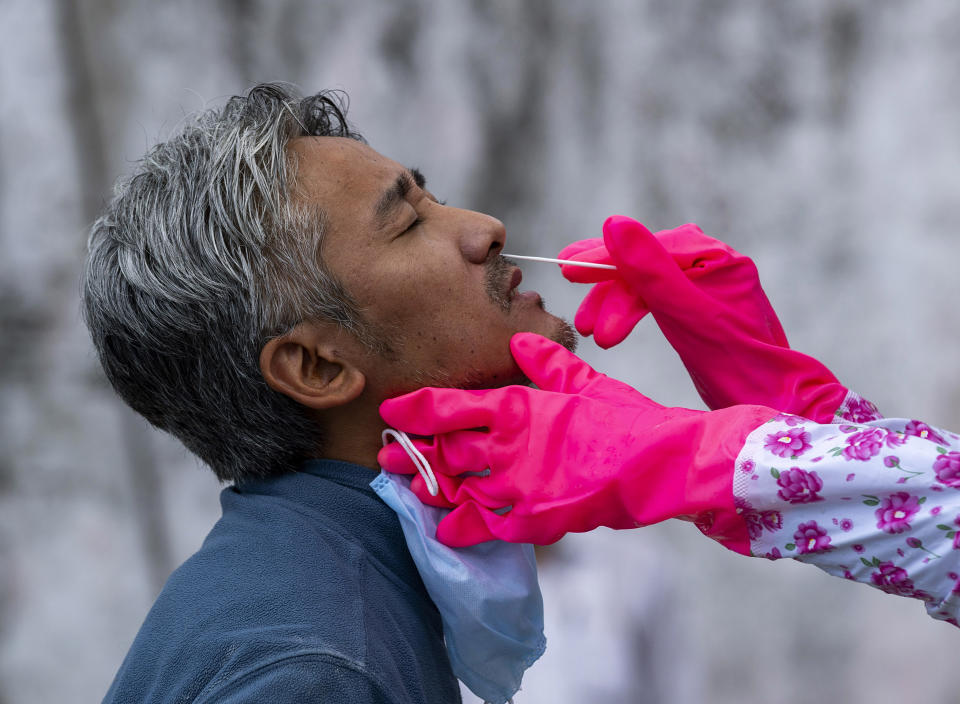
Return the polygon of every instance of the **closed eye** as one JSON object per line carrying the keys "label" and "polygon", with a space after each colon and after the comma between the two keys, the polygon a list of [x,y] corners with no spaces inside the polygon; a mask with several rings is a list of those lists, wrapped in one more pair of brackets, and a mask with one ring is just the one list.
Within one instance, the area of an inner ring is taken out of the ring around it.
{"label": "closed eye", "polygon": [[409,232],[413,230],[424,222],[422,218],[418,216],[403,233]]}

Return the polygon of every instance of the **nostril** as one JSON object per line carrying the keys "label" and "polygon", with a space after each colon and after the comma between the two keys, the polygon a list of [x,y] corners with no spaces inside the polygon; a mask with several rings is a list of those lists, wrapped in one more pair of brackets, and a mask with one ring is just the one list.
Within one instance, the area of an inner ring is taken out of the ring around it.
{"label": "nostril", "polygon": [[463,211],[463,220],[459,223],[458,234],[460,248],[465,259],[471,263],[482,264],[499,255],[505,245],[506,239],[505,229],[500,221],[490,216],[470,211]]}

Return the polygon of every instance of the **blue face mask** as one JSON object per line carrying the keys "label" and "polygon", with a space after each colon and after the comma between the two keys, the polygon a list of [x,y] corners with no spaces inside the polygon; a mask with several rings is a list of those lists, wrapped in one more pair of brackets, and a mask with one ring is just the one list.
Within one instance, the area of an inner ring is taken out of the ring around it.
{"label": "blue face mask", "polygon": [[[523,674],[545,651],[543,603],[538,581],[533,546],[492,541],[466,548],[450,548],[436,540],[436,527],[449,510],[423,504],[409,488],[410,477],[382,472],[369,486],[398,514],[408,547],[427,590],[441,613],[446,648],[454,674],[477,696],[492,704],[505,704],[519,690]],[[383,439],[392,436],[398,440],[417,465],[432,494],[436,494],[436,481],[426,460],[400,431],[386,430]]]}

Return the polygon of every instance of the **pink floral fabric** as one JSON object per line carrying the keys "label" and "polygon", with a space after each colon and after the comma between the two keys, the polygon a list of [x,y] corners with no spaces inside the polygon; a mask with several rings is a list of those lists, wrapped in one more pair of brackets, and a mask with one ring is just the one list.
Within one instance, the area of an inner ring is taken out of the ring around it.
{"label": "pink floral fabric", "polygon": [[876,406],[871,402],[852,391],[848,391],[847,395],[844,400],[834,414],[839,422],[845,420],[855,423],[866,423],[883,418]]}
{"label": "pink floral fabric", "polygon": [[921,599],[932,616],[960,626],[960,436],[912,419],[882,419],[874,405],[851,392],[840,408],[833,424],[820,424],[784,413],[752,432],[739,456],[733,485],[737,509],[747,524],[753,555],[774,559],[789,557],[814,564],[831,574],[865,583],[888,593]]}

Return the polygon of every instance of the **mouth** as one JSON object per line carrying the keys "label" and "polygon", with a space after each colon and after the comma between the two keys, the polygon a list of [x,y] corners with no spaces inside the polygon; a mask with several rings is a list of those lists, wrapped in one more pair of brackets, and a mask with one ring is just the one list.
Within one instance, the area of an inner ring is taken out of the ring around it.
{"label": "mouth", "polygon": [[504,312],[509,313],[516,303],[524,304],[531,303],[542,307],[542,300],[536,291],[526,291],[520,292],[518,288],[524,278],[521,269],[508,259],[501,257],[493,257],[487,264],[487,272],[485,288],[488,298],[500,307]]}
{"label": "mouth", "polygon": [[543,302],[539,293],[535,291],[520,291],[519,286],[522,280],[522,271],[518,268],[514,268],[511,274],[505,298],[511,308],[515,302],[526,303],[531,303],[543,309]]}
{"label": "mouth", "polygon": [[505,293],[506,300],[512,301],[516,296],[518,287],[522,281],[522,271],[517,267],[513,267],[512,271],[507,281],[507,287]]}

